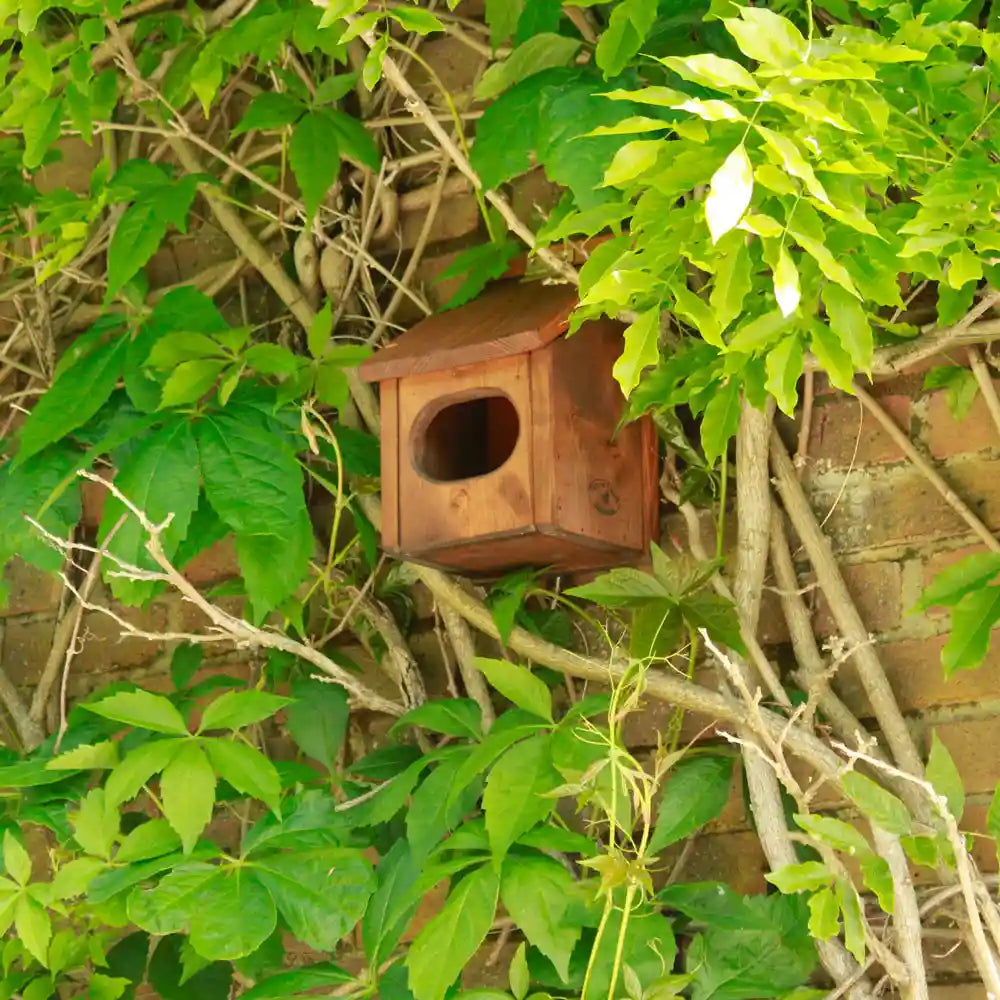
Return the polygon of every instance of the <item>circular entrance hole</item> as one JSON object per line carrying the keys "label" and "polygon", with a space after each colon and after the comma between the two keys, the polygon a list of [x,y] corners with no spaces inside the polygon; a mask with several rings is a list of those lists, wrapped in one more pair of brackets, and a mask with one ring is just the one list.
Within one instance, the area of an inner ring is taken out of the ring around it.
{"label": "circular entrance hole", "polygon": [[440,409],[425,423],[421,415],[415,423],[413,442],[414,465],[419,474],[431,481],[450,482],[482,476],[499,469],[513,453],[519,437],[520,423],[516,408],[506,395],[494,393],[449,404]]}

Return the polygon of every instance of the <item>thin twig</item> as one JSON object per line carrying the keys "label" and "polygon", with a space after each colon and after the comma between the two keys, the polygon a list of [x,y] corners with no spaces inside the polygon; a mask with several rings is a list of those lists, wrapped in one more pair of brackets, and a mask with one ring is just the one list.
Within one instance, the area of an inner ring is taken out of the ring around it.
{"label": "thin twig", "polygon": [[970,367],[976,379],[985,402],[996,427],[1000,433],[1000,400],[988,366],[984,360],[980,349],[975,346],[969,348],[968,355]]}

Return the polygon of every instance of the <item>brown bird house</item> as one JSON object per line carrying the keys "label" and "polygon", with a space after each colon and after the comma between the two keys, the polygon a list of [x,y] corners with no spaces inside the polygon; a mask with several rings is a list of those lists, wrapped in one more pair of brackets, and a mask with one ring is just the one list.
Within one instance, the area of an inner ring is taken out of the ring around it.
{"label": "brown bird house", "polygon": [[524,565],[561,571],[598,568],[639,561],[646,555],[658,518],[657,445],[652,422],[646,417],[615,432],[625,403],[611,370],[622,349],[622,325],[609,320],[588,321],[573,336],[565,336],[577,298],[574,288],[507,281],[498,283],[468,305],[427,318],[363,363],[361,376],[380,385],[382,420],[383,547],[393,555],[468,573],[498,574]]}

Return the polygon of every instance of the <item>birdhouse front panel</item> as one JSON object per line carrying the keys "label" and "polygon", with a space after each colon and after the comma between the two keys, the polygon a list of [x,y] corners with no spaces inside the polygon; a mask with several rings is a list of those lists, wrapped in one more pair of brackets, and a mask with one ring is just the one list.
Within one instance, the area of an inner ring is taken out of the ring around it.
{"label": "birdhouse front panel", "polygon": [[408,549],[427,551],[455,541],[528,530],[533,525],[530,355],[523,355],[410,377],[404,383],[399,402],[400,447],[398,462],[400,536]]}

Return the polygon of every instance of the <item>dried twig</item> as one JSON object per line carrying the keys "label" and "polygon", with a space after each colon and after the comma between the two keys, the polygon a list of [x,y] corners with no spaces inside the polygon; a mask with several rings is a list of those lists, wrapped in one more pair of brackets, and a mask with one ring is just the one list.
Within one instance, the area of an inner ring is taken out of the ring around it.
{"label": "dried twig", "polygon": [[1000,431],[1000,400],[988,366],[984,360],[981,350],[975,346],[969,348],[968,355],[970,367],[977,381],[987,407],[999,433]]}

